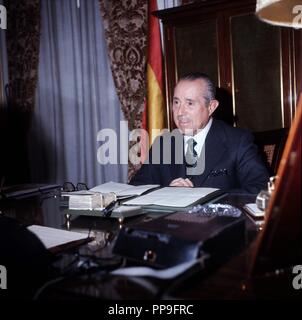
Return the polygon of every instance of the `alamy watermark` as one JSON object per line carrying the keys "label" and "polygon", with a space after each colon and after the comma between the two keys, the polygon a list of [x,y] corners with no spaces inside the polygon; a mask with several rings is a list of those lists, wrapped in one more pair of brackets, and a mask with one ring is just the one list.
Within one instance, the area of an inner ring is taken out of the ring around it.
{"label": "alamy watermark", "polygon": [[[196,158],[196,162],[190,164],[191,158],[189,159],[188,155],[184,153],[184,144],[183,135],[177,128],[170,132],[168,129],[161,130],[157,129],[152,130],[152,135],[155,136],[160,135],[160,138],[156,139],[152,145],[152,151],[148,153],[149,147],[149,135],[147,131],[143,129],[135,129],[129,132],[128,131],[128,121],[120,121],[119,138],[115,130],[107,128],[100,130],[97,135],[97,141],[102,143],[97,150],[97,157],[98,163],[102,165],[111,164],[128,164],[128,161],[134,165],[137,165],[145,160],[144,164],[186,164],[187,175],[199,175],[203,173],[205,169],[205,146],[201,151],[199,157]],[[142,159],[142,152],[144,148],[146,155],[146,159]],[[188,135],[193,135],[193,130],[189,130],[185,133]],[[129,142],[133,142],[131,147],[128,151]]]}
{"label": "alamy watermark", "polygon": [[302,5],[295,5],[293,8],[292,13],[294,14],[298,14],[294,17],[293,22],[294,27],[301,28],[302,28]]}
{"label": "alamy watermark", "polygon": [[302,265],[297,265],[293,267],[293,274],[297,274],[293,279],[292,284],[293,288],[297,290],[302,289]]}
{"label": "alamy watermark", "polygon": [[7,270],[5,266],[1,265],[0,266],[0,289],[7,289]]}
{"label": "alamy watermark", "polygon": [[6,30],[7,28],[7,11],[4,5],[0,5],[0,29],[2,29]]}

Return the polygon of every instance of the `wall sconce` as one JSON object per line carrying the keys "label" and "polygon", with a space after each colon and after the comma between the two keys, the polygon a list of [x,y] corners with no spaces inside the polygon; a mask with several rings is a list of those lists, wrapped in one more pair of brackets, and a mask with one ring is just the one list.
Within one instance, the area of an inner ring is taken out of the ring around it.
{"label": "wall sconce", "polygon": [[298,28],[302,28],[302,4],[301,0],[257,0],[256,11],[257,16],[262,20],[270,24],[281,26]]}

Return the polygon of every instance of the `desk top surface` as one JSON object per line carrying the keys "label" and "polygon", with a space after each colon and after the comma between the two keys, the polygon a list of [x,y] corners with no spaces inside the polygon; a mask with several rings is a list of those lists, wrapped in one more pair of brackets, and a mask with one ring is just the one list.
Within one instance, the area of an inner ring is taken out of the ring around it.
{"label": "desk top surface", "polygon": [[[162,213],[149,212],[144,215],[129,218],[121,222],[117,219],[82,216],[73,216],[66,218],[61,205],[62,201],[60,196],[51,193],[20,200],[1,202],[0,207],[2,215],[11,217],[26,225],[35,224],[75,231],[86,232],[95,237],[93,242],[65,251],[59,255],[54,263],[56,277],[70,271],[74,274],[50,287],[41,294],[41,298],[54,298],[71,299],[75,297],[110,299],[136,299],[169,298],[194,299],[248,299],[253,298],[296,297],[297,293],[292,287],[292,274],[284,273],[266,275],[265,277],[251,278],[249,274],[249,270],[253,253],[254,238],[259,232],[259,226],[254,223],[242,209],[246,217],[246,230],[245,238],[241,251],[226,262],[216,268],[199,272],[176,281],[159,280],[147,278],[138,280],[132,277],[110,276],[107,271],[121,266],[123,262],[121,258],[114,256],[112,250],[117,235],[122,226],[130,226],[136,223],[152,219]],[[255,196],[251,195],[226,194],[223,198],[219,198],[219,203],[231,204],[241,209],[244,205],[255,201]],[[85,275],[76,272],[78,264],[86,262],[88,271]]]}

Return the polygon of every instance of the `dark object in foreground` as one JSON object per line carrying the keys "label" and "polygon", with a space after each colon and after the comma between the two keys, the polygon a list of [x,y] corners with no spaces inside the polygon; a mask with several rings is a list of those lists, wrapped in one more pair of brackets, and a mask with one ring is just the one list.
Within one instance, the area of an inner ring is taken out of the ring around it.
{"label": "dark object in foreground", "polygon": [[245,228],[245,219],[242,214],[238,217],[224,216],[207,216],[183,212],[177,212],[147,222],[139,223],[130,227],[123,228],[120,232],[113,250],[117,254],[133,260],[148,264],[155,267],[165,268],[193,260],[204,255],[208,256],[207,262],[213,264],[219,263],[227,259],[239,249],[244,244]]}

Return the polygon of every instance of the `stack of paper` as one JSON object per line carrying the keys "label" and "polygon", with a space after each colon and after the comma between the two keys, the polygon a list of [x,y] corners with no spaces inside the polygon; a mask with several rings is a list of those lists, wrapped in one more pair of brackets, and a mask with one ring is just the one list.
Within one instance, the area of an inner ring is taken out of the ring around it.
{"label": "stack of paper", "polygon": [[96,192],[83,191],[78,193],[73,193],[69,195],[69,209],[74,210],[101,210],[103,209],[112,202],[117,200],[116,199],[116,194],[112,193],[103,194]]}

